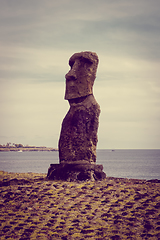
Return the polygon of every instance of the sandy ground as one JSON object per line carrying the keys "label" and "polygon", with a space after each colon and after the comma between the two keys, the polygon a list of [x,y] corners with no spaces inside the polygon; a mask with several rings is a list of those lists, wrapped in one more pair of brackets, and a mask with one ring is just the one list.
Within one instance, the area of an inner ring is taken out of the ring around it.
{"label": "sandy ground", "polygon": [[31,239],[55,239],[70,240],[75,239],[79,240],[86,239],[95,239],[100,240],[109,239],[113,240],[122,239],[160,239],[160,183],[155,181],[135,180],[118,178],[106,178],[106,180],[94,182],[91,181],[78,183],[74,182],[50,181],[45,180],[46,174],[23,173],[25,174],[1,172],[0,173],[0,232],[1,240],[6,239],[26,240]]}

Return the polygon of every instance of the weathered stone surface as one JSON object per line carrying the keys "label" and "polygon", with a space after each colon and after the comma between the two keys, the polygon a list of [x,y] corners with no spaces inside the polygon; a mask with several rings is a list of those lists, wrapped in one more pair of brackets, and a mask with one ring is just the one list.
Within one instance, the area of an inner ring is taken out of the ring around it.
{"label": "weathered stone surface", "polygon": [[79,52],[81,53],[76,53],[70,58],[69,63],[71,67],[70,71],[66,75],[66,88],[65,97],[69,102],[70,108],[63,121],[59,141],[59,158],[60,164],[52,164],[48,170],[48,179],[59,180],[71,181],[84,180],[103,180],[106,176],[103,170],[103,165],[95,165],[96,159],[96,148],[98,139],[97,134],[99,121],[100,107],[96,101],[93,95],[93,84],[96,77],[96,72],[98,64],[98,57],[96,53],[90,52]]}
{"label": "weathered stone surface", "polygon": [[98,139],[97,140],[98,120],[100,112],[100,108],[93,95],[88,96],[69,101],[70,103],[70,109],[63,121],[62,126],[59,142],[59,156],[60,162],[64,162],[84,160],[88,161],[90,163],[96,162],[96,147]]}
{"label": "weathered stone surface", "polygon": [[47,178],[53,180],[75,181],[96,180],[101,180],[105,178],[106,176],[104,172],[101,170],[103,170],[103,166],[102,165],[90,164],[83,163],[83,160],[82,162],[76,163],[67,163],[55,164],[51,164],[49,169],[48,170]]}
{"label": "weathered stone surface", "polygon": [[94,81],[96,77],[96,72],[98,64],[98,57],[96,53],[90,52],[79,52],[81,53],[76,53],[70,58],[69,63],[70,67],[71,67],[70,71],[66,74],[66,86],[65,99],[70,100],[70,99],[74,99],[92,94],[93,94],[93,87]]}

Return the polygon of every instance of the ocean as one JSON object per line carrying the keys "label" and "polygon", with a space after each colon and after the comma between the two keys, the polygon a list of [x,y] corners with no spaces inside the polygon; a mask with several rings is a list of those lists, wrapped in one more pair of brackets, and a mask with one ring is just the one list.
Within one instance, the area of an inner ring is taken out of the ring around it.
{"label": "ocean", "polygon": [[[116,150],[97,149],[97,164],[103,164],[104,171],[108,177],[132,178],[133,179],[144,179],[148,180],[153,179],[160,179],[160,149],[155,149],[151,150],[147,149],[144,150],[140,149],[125,150],[121,149]],[[0,170],[10,172],[28,172],[43,173],[47,173],[49,167],[51,163],[58,163],[58,151],[52,152],[39,152],[35,151],[33,152],[0,152]]]}

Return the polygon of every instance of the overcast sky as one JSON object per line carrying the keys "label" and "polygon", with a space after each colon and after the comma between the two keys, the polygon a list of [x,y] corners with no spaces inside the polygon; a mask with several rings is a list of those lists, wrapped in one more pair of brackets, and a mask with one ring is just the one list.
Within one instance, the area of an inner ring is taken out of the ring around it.
{"label": "overcast sky", "polygon": [[94,95],[101,108],[100,121],[98,135],[98,148],[104,149],[129,148],[160,148],[160,0],[80,0],[60,0],[56,1],[50,0],[0,0],[0,107],[1,111],[0,134],[0,144],[13,143],[19,143],[32,145],[57,147],[58,143],[62,120],[69,109],[68,101],[64,100],[65,84],[65,75],[69,70],[68,60],[73,53],[84,51],[92,51],[97,53],[99,57],[99,65],[94,86]]}

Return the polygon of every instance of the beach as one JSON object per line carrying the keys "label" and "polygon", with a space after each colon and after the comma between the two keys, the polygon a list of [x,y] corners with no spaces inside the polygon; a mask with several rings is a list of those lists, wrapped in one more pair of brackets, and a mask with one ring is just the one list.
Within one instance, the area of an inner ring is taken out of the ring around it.
{"label": "beach", "polygon": [[160,239],[160,180],[155,180],[148,181],[144,180],[121,178],[116,178],[108,177],[102,181],[69,182],[57,181],[50,181],[46,180],[46,174],[34,173],[11,173],[0,171],[0,206],[1,210],[0,217],[0,229],[1,239],[14,239],[18,240],[39,239],[60,239],[65,240],[80,239],[115,239]]}

